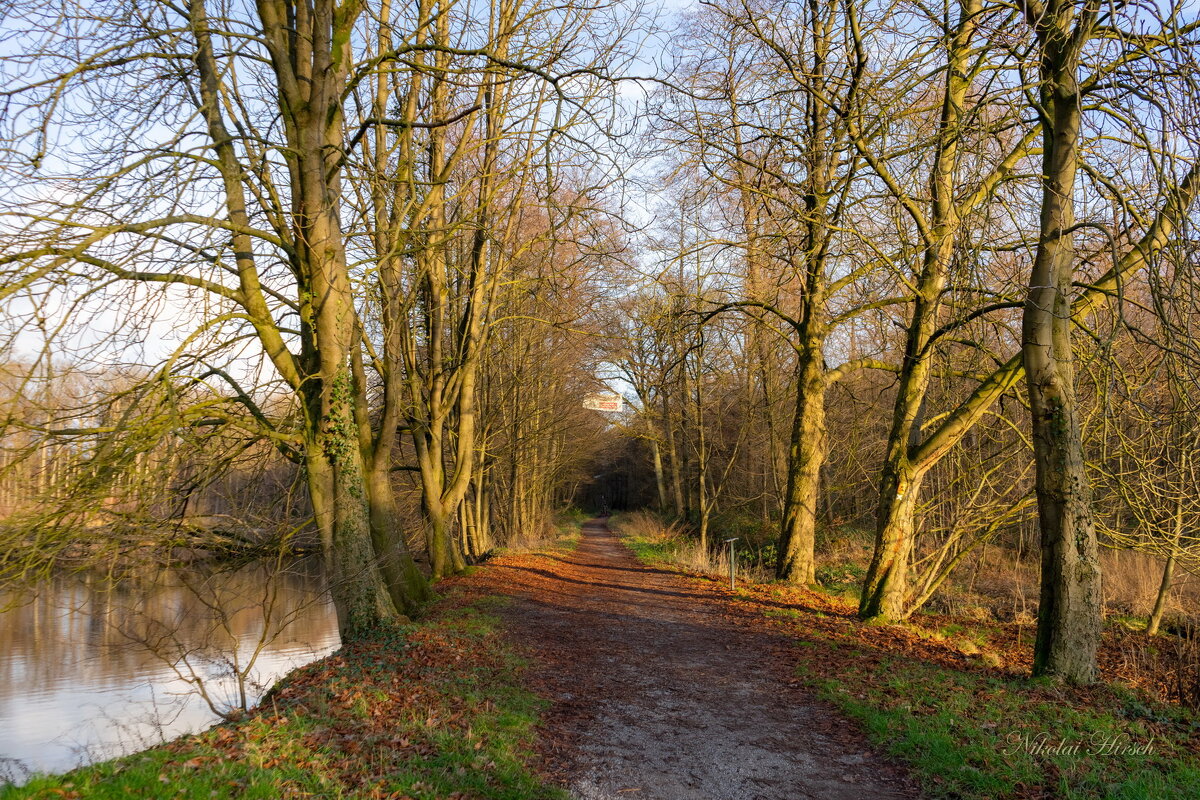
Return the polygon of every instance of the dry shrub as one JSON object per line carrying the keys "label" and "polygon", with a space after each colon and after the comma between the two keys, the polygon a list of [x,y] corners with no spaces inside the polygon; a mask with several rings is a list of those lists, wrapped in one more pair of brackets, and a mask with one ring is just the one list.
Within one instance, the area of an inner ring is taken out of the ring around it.
{"label": "dry shrub", "polygon": [[1146,553],[1129,550],[1104,550],[1101,555],[1105,606],[1112,610],[1139,616],[1147,616],[1153,607],[1161,580],[1164,565],[1162,558]]}
{"label": "dry shrub", "polygon": [[[943,590],[961,595],[950,607],[944,600],[931,604],[932,609],[958,614],[963,603],[975,603],[987,607],[997,619],[1005,620],[1036,613],[1039,593],[1039,568],[1037,551],[1026,551],[1021,559],[1011,547],[988,547],[971,566],[964,565],[956,574],[954,583]],[[1156,555],[1140,551],[1104,549],[1101,554],[1105,606],[1108,612],[1146,617],[1153,607],[1162,576],[1163,560]],[[1198,598],[1200,585],[1178,569],[1167,612],[1180,613]]]}
{"label": "dry shrub", "polygon": [[1175,702],[1196,711],[1200,711],[1200,619],[1175,619],[1171,625],[1172,633],[1150,637],[1140,632],[1116,632],[1112,650],[1114,661],[1111,666],[1120,678],[1130,684],[1152,690],[1164,700]]}
{"label": "dry shrub", "polygon": [[697,540],[681,538],[676,542],[670,559],[671,563],[687,571],[705,574],[712,574],[727,570],[727,561],[722,554],[715,557],[703,548]]}
{"label": "dry shrub", "polygon": [[644,511],[635,511],[622,514],[610,520],[610,524],[620,535],[656,544],[667,542],[671,540],[683,538],[684,528],[678,523],[667,521],[655,513]]}

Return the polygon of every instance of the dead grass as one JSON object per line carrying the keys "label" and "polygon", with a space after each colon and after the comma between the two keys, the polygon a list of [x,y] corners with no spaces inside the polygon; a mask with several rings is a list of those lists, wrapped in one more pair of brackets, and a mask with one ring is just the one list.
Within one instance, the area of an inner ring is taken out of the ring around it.
{"label": "dead grass", "polygon": [[494,551],[494,555],[521,553],[535,553],[565,548],[573,548],[579,539],[582,523],[588,519],[589,515],[576,509],[570,508],[557,512],[537,525],[533,526],[510,538],[508,542]]}
{"label": "dead grass", "polygon": [[[607,523],[641,558],[657,564],[670,566],[691,573],[726,578],[729,573],[729,552],[727,547],[704,549],[682,524],[666,520],[654,513],[643,511],[616,514]],[[751,561],[748,555],[739,551],[737,567],[738,580],[769,581],[770,575]]]}

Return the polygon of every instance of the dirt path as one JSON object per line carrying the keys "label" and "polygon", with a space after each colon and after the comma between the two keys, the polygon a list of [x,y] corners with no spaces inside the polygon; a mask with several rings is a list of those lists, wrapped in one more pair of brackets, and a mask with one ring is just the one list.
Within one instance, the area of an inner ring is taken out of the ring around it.
{"label": "dirt path", "polygon": [[731,607],[715,589],[708,590],[671,573],[641,566],[600,520],[587,523],[578,549],[571,554],[502,559],[487,571],[489,588],[516,600],[505,613],[513,638],[532,655],[534,679],[553,704],[543,731],[549,768],[582,800],[608,798],[680,800],[833,798],[840,799],[918,797],[904,773],[869,750],[862,737],[827,707],[803,691],[790,675],[798,653],[796,643],[773,632],[761,617]]}

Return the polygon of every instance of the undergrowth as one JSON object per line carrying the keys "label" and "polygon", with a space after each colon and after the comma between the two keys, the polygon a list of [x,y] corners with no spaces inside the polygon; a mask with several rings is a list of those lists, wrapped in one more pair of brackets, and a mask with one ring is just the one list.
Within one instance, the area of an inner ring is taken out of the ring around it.
{"label": "undergrowth", "polygon": [[[703,549],[695,538],[687,535],[685,527],[679,523],[666,520],[653,513],[639,511],[617,513],[609,519],[608,524],[621,538],[624,543],[645,563],[670,566],[701,574],[727,576],[729,567],[727,546],[716,540],[712,549]],[[763,550],[753,539],[745,538],[734,542],[738,579],[765,580],[767,573],[764,567]]]}
{"label": "undergrowth", "polygon": [[487,558],[516,553],[539,553],[555,551],[573,550],[579,542],[583,523],[592,517],[589,514],[575,507],[567,507],[554,513],[541,524],[528,527],[520,536],[513,537],[502,546],[496,547],[489,551]]}

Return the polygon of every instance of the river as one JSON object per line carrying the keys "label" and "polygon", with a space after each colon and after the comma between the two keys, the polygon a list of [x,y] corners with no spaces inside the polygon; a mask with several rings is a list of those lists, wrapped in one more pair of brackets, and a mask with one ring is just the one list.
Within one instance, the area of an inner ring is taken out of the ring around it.
{"label": "river", "polygon": [[55,772],[141,750],[183,734],[208,728],[232,709],[253,705],[280,676],[339,647],[335,614],[325,592],[318,564],[312,558],[281,563],[258,563],[236,569],[202,565],[181,569],[147,568],[115,581],[101,574],[62,575],[46,581],[20,596],[0,595],[0,671],[0,780],[24,781],[30,771]]}

